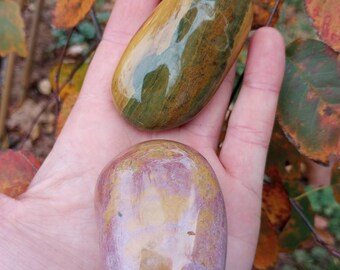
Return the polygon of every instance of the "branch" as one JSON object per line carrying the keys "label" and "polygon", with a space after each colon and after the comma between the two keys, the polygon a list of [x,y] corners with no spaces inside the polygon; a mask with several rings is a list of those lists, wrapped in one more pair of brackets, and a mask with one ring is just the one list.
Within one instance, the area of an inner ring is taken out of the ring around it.
{"label": "branch", "polygon": [[52,100],[46,102],[39,113],[37,115],[34,119],[29,130],[25,136],[21,141],[21,142],[16,149],[21,150],[30,137],[31,134],[35,126],[38,122],[40,118],[47,109],[48,107],[53,105],[56,101],[54,97],[53,96]]}
{"label": "branch", "polygon": [[4,87],[2,93],[1,99],[0,116],[0,142],[2,142],[4,138],[6,131],[6,122],[8,113],[8,109],[10,100],[10,96],[12,87],[14,72],[15,65],[16,55],[15,53],[11,53],[8,57],[7,61],[7,65],[5,70]]}
{"label": "branch", "polygon": [[72,80],[75,74],[78,70],[84,63],[88,58],[94,51],[97,48],[98,44],[97,42],[94,46],[91,46],[87,54],[81,58],[73,69],[70,73],[68,77],[65,80],[60,87],[59,92]]}
{"label": "branch", "polygon": [[26,97],[30,84],[31,75],[32,71],[32,67],[34,59],[34,54],[36,45],[40,19],[44,4],[44,0],[36,0],[36,9],[34,15],[33,21],[31,25],[29,36],[30,37],[28,46],[29,50],[27,58],[24,67],[22,84],[23,90],[20,99],[20,103],[22,103]]}
{"label": "branch", "polygon": [[276,0],[276,2],[273,8],[269,18],[266,24],[266,26],[270,26],[271,23],[275,14],[277,11],[279,5],[281,1],[282,0]]}
{"label": "branch", "polygon": [[55,80],[56,88],[55,92],[58,96],[60,92],[59,82],[60,80],[60,75],[63,62],[63,61],[65,57],[68,46],[69,46],[70,40],[75,29],[76,28],[72,28],[68,35],[66,43],[64,46],[61,54],[58,61],[58,66],[56,74],[54,80]]}
{"label": "branch", "polygon": [[70,42],[70,40],[75,29],[76,28],[72,28],[68,35],[66,43],[64,46],[61,54],[58,61],[58,66],[56,74],[54,79],[55,79],[56,88],[54,94],[55,101],[56,105],[55,110],[55,119],[54,128],[55,132],[54,133],[54,137],[56,137],[57,123],[58,116],[60,111],[60,99],[59,95],[60,91],[60,84],[59,86],[60,79],[60,75],[63,62],[64,58],[65,58],[66,52]]}
{"label": "branch", "polygon": [[97,40],[99,40],[99,42],[102,38],[102,34],[103,35],[101,27],[96,15],[96,12],[94,7],[93,5],[90,11],[90,15],[93,23],[95,27],[96,31]]}
{"label": "branch", "polygon": [[3,83],[2,82],[2,67],[3,59],[0,55],[0,88],[1,88]]}
{"label": "branch", "polygon": [[318,233],[310,223],[304,213],[303,210],[296,200],[292,198],[289,198],[290,203],[292,207],[296,210],[300,217],[301,217],[308,228],[312,233],[316,242],[320,245],[327,249],[329,253],[330,253],[334,256],[340,258],[340,252],[327,244],[321,237]]}

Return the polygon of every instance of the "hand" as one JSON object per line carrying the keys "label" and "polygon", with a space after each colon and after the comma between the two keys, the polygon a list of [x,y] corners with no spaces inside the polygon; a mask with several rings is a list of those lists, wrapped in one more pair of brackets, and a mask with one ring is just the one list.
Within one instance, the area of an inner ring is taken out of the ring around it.
{"label": "hand", "polygon": [[125,122],[114,109],[111,97],[111,80],[116,66],[130,39],[159,2],[156,0],[117,0],[102,41],[99,46],[89,69],[79,98],[67,122],[54,147],[34,179],[27,192],[15,200],[0,195],[0,269],[35,269],[100,269],[98,237],[94,208],[94,192],[96,181],[101,170],[107,163],[122,151],[139,142],[159,138],[179,141],[196,149],[207,159],[216,172],[224,195],[228,219],[228,246],[227,269],[250,270],[258,240],[260,217],[262,184],[266,156],[275,114],[279,92],[284,70],[284,43],[277,31],[267,28],[259,29],[252,38],[243,86],[231,116],[224,144],[218,156],[216,152],[220,131],[232,90],[233,72],[229,74],[212,100],[194,120],[184,126],[164,132],[146,132],[137,130]]}

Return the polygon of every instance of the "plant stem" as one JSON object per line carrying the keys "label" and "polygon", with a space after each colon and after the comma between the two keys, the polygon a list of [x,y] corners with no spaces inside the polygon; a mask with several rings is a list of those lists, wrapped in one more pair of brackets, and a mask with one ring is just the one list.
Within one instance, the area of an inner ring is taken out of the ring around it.
{"label": "plant stem", "polygon": [[270,26],[271,23],[275,14],[277,11],[279,5],[281,1],[282,0],[276,0],[275,4],[268,20],[266,24],[266,26]]}
{"label": "plant stem", "polygon": [[96,35],[98,40],[100,41],[102,38],[102,30],[97,18],[96,13],[94,6],[93,5],[90,11],[90,15],[96,30]]}
{"label": "plant stem", "polygon": [[2,86],[2,69],[3,59],[0,55],[0,89]]}
{"label": "plant stem", "polygon": [[289,198],[290,203],[292,207],[296,210],[300,217],[301,217],[308,228],[312,233],[316,242],[320,245],[327,249],[329,253],[339,258],[340,258],[340,252],[335,249],[332,247],[331,247],[325,242],[314,228],[312,224],[311,225],[304,213],[303,210],[296,200],[292,198]]}
{"label": "plant stem", "polygon": [[[48,108],[49,107],[55,104],[57,107],[57,98],[53,95],[53,100],[49,101],[44,105],[39,113],[33,121],[29,130],[22,141],[22,143],[16,148],[21,149],[29,138],[32,132],[34,127],[38,122],[39,119],[42,115]],[[97,44],[91,48],[90,49],[88,53],[80,60],[70,73],[68,77],[66,79],[59,88],[58,92],[60,93],[60,92],[73,78],[75,74],[88,58],[92,53],[94,51],[98,44]],[[56,113],[56,122],[53,124],[56,131],[58,113],[57,115]],[[59,93],[58,95],[58,103],[59,101]]]}
{"label": "plant stem", "polygon": [[2,93],[1,101],[0,116],[0,142],[2,142],[4,138],[6,131],[6,121],[7,117],[11,91],[12,87],[14,72],[15,65],[16,55],[15,53],[10,53],[7,59],[7,65],[5,70],[4,87]]}
{"label": "plant stem", "polygon": [[[2,93],[1,101],[0,114],[0,146],[2,142],[3,142],[6,131],[6,121],[8,113],[8,109],[10,100],[10,96],[13,82],[14,70],[15,66],[16,54],[11,52],[8,56],[7,61],[7,65],[5,70],[4,87]],[[24,5],[24,0],[20,0],[19,3],[20,9],[22,9]]]}
{"label": "plant stem", "polygon": [[[54,79],[55,81],[56,86],[55,93],[58,98],[60,91],[60,84],[59,86],[60,79],[60,75],[63,62],[64,58],[65,58],[66,52],[70,42],[70,40],[75,29],[76,28],[72,28],[68,35],[66,43],[63,48],[60,56],[58,62],[58,66],[56,74]],[[59,101],[59,98],[58,99]]]}
{"label": "plant stem", "polygon": [[56,88],[54,93],[55,103],[56,103],[55,110],[55,117],[54,130],[55,130],[54,134],[56,137],[57,123],[57,119],[59,114],[60,108],[60,95],[59,97],[60,89],[60,84],[59,86],[60,80],[60,75],[63,62],[64,58],[65,58],[66,52],[70,42],[70,40],[75,29],[76,28],[72,28],[68,35],[66,43],[63,48],[63,49],[58,61],[58,66],[56,74],[54,79],[55,79]]}
{"label": "plant stem", "polygon": [[27,141],[29,139],[32,132],[35,126],[38,122],[38,121],[42,115],[47,109],[48,107],[53,105],[54,102],[55,104],[55,100],[54,97],[51,101],[47,101],[44,105],[41,110],[38,114],[34,119],[31,125],[29,130],[25,136],[21,141],[21,142],[16,149],[21,150]]}
{"label": "plant stem", "polygon": [[43,8],[44,4],[44,0],[36,0],[36,9],[34,14],[33,21],[30,28],[29,36],[28,55],[25,64],[23,73],[22,88],[23,88],[22,93],[20,99],[20,103],[23,103],[27,95],[30,86],[30,82],[32,70],[32,64],[33,66],[35,48],[36,48],[37,37],[41,15]]}
{"label": "plant stem", "polygon": [[68,76],[65,80],[60,87],[60,91],[72,80],[75,74],[78,70],[84,63],[97,47],[98,43],[96,44],[90,48],[88,53],[80,59]]}

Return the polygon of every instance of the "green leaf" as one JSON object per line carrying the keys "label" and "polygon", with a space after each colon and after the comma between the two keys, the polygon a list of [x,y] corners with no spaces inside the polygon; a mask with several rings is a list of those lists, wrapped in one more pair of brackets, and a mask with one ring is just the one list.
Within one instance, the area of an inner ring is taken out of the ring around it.
{"label": "green leaf", "polygon": [[85,42],[85,36],[80,33],[73,33],[70,39],[70,44],[72,45],[79,44]]}
{"label": "green leaf", "polygon": [[335,210],[335,209],[340,207],[335,199],[333,192],[333,189],[338,186],[336,185],[332,186],[327,186],[320,188],[314,188],[309,186],[305,187],[306,193],[310,201],[313,210],[316,212],[320,213],[320,212],[324,215],[328,217],[332,215]]}
{"label": "green leaf", "polygon": [[340,126],[340,61],[337,59],[338,55],[325,44],[319,41],[313,40],[309,40],[305,41],[297,40],[287,47],[286,54],[286,71],[279,103],[278,114],[279,122],[286,135],[299,151],[301,153],[311,159],[323,164],[328,164],[330,155],[340,156],[339,140]]}
{"label": "green leaf", "polygon": [[97,14],[97,18],[99,23],[106,23],[109,19],[110,16],[110,12],[104,11],[102,12],[98,12]]}
{"label": "green leaf", "polygon": [[86,21],[84,21],[78,26],[78,30],[86,39],[90,40],[95,38],[96,34],[96,30],[94,26],[90,23]]}
{"label": "green leaf", "polygon": [[[299,214],[296,212],[295,208],[292,212],[291,218],[280,235],[279,236],[280,241],[280,245],[283,251],[290,251],[294,250],[304,241],[310,238],[312,235],[310,231]],[[302,208],[305,216],[312,225],[314,224],[314,215],[311,208],[310,203],[307,197],[303,197],[297,201]]]}
{"label": "green leaf", "polygon": [[15,2],[10,0],[0,0],[0,56],[5,56],[10,53],[15,52],[24,57],[27,55],[27,50],[25,40],[24,26],[24,22],[21,16],[20,9],[19,5]]}

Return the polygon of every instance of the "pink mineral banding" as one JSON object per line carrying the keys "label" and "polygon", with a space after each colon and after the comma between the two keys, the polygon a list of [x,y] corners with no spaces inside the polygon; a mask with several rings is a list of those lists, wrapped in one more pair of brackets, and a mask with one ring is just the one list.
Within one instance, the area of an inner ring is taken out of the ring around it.
{"label": "pink mineral banding", "polygon": [[98,180],[95,199],[104,269],[127,270],[225,270],[227,235],[227,223],[224,203],[222,195],[217,179],[213,170],[206,160],[196,151],[182,144],[170,141],[160,140],[146,142],[133,147],[110,163],[103,171]]}

